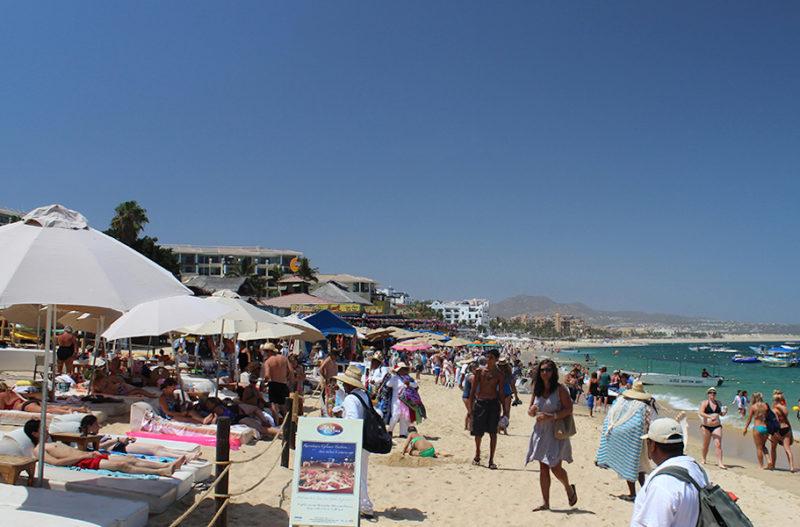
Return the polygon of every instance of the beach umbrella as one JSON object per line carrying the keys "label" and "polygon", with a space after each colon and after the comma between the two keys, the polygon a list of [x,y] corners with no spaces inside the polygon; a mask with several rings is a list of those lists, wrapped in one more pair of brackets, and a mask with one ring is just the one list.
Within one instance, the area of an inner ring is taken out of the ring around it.
{"label": "beach umbrella", "polygon": [[409,340],[411,341],[406,341],[393,345],[391,348],[400,351],[424,351],[428,350],[432,348],[431,344],[427,342],[419,340]]}
{"label": "beach umbrella", "polygon": [[112,323],[102,335],[106,340],[116,340],[126,338],[145,336],[158,336],[188,325],[205,323],[227,315],[232,310],[229,306],[209,301],[205,298],[200,298],[192,296],[176,296],[145,302],[136,306]]}
{"label": "beach umbrella", "polygon": [[271,323],[267,324],[258,324],[254,331],[239,333],[237,339],[245,341],[287,338],[291,337],[298,338],[303,334],[302,330],[288,324],[280,324]]}
{"label": "beach umbrella", "polygon": [[293,314],[282,318],[284,323],[292,326],[302,331],[302,334],[295,339],[310,342],[317,342],[325,339],[325,336],[316,327],[302,319],[297,314]]}
{"label": "beach umbrella", "polygon": [[205,323],[185,326],[180,329],[182,332],[197,335],[233,334],[258,331],[260,324],[279,324],[284,325],[282,318],[259,308],[241,299],[239,295],[229,290],[222,290],[205,299],[209,302],[214,303],[230,308],[226,315]]}
{"label": "beach umbrella", "polygon": [[455,337],[450,340],[442,344],[447,347],[461,347],[469,345],[471,343],[468,340],[456,337]]}
{"label": "beach umbrella", "polygon": [[106,309],[97,309],[92,312],[83,312],[79,310],[72,310],[61,316],[57,321],[64,326],[70,326],[74,329],[90,333],[97,333],[100,326],[113,322],[118,319],[122,314],[118,311]]}
{"label": "beach umbrella", "polygon": [[[126,311],[143,302],[166,297],[192,294],[189,290],[164,269],[124,244],[90,227],[85,217],[60,205],[51,205],[33,210],[20,221],[0,227],[0,245],[3,249],[3,256],[0,260],[0,306],[26,304],[47,305],[45,347],[50,350],[52,329],[55,325],[56,306],[87,306]],[[40,437],[45,437],[48,382],[43,382]],[[37,477],[41,484],[44,465],[44,440],[40,444]],[[45,352],[45,372],[51,355]]]}

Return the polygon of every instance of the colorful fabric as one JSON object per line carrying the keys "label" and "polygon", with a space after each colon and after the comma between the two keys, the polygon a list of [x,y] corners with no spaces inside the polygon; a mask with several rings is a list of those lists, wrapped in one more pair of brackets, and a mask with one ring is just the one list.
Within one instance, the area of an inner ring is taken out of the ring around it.
{"label": "colorful fabric", "polygon": [[[409,422],[421,423],[427,416],[425,407],[419,394],[418,390],[410,386],[406,386],[399,394],[399,401],[405,405],[409,411]],[[405,382],[413,382],[413,380],[408,374],[400,377]]]}
{"label": "colorful fabric", "polygon": [[419,457],[423,457],[434,458],[435,456],[435,450],[434,446],[420,452]]}
{"label": "colorful fabric", "polygon": [[604,420],[600,443],[596,458],[598,467],[612,469],[623,479],[627,481],[636,481],[642,468],[641,458],[643,450],[643,441],[641,437],[645,432],[646,416],[648,407],[646,403],[637,400],[622,398],[618,398],[612,406]]}

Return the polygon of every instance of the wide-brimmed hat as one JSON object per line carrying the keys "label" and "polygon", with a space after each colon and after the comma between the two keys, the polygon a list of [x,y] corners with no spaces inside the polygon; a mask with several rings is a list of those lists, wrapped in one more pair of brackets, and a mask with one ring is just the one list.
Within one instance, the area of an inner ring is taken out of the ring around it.
{"label": "wide-brimmed hat", "polygon": [[397,363],[393,369],[394,372],[399,371],[399,370],[404,368],[408,369],[409,367],[405,362],[401,361]]}
{"label": "wide-brimmed hat", "polygon": [[72,334],[73,332],[74,334],[74,329],[69,325],[68,325],[64,327],[64,332]]}
{"label": "wide-brimmed hat", "polygon": [[334,377],[337,380],[343,383],[348,384],[357,388],[364,388],[362,380],[362,374],[361,369],[357,366],[353,365],[349,365],[343,373],[339,374]]}
{"label": "wide-brimmed hat", "polygon": [[622,397],[627,399],[631,399],[643,401],[649,401],[653,396],[645,391],[643,383],[641,381],[637,381],[633,383],[631,388],[626,390],[622,392]]}
{"label": "wide-brimmed hat", "polygon": [[371,355],[370,360],[376,360],[382,362],[383,360],[383,354],[380,352],[375,352],[375,353]]}
{"label": "wide-brimmed hat", "polygon": [[269,342],[265,343],[260,346],[260,350],[264,351],[268,351],[277,352],[278,350],[276,346],[273,343]]}
{"label": "wide-brimmed hat", "polygon": [[505,365],[509,363],[507,358],[505,357],[503,357],[498,360],[498,364],[501,365]]}

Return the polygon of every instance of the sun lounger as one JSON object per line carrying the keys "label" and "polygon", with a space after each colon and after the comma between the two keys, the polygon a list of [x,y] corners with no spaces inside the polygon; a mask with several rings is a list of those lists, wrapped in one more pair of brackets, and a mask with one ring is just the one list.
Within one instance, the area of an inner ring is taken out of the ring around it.
{"label": "sun lounger", "polygon": [[[39,419],[40,415],[39,413],[24,412],[15,410],[0,410],[0,425],[17,426],[23,426],[29,419]],[[79,413],[57,415],[47,414],[47,423],[51,426],[73,421],[79,422],[87,414]],[[91,411],[97,417],[99,422],[105,422],[107,418],[105,414],[101,411]]]}
{"label": "sun lounger", "polygon": [[0,484],[0,515],[3,525],[34,525],[41,527],[143,527],[147,524],[149,511],[148,505],[142,502],[89,495],[90,494],[57,492],[52,490]]}
{"label": "sun lounger", "polygon": [[[144,402],[138,402],[131,406],[130,420],[131,434],[135,437],[162,438],[178,441],[185,441],[208,446],[215,444],[216,430],[216,425],[203,425],[179,422],[162,418],[156,414],[152,406]],[[259,438],[260,434],[255,429],[242,425],[232,425],[230,431],[231,448],[238,449],[241,444],[247,444]]]}
{"label": "sun lounger", "polygon": [[46,487],[53,490],[77,492],[144,502],[149,506],[150,514],[160,514],[176,501],[186,495],[192,488],[195,482],[195,472],[190,468],[183,468],[175,472],[171,478],[161,477],[156,479],[120,478],[102,475],[96,471],[88,470],[77,471],[62,467],[46,465],[44,471],[45,483]]}

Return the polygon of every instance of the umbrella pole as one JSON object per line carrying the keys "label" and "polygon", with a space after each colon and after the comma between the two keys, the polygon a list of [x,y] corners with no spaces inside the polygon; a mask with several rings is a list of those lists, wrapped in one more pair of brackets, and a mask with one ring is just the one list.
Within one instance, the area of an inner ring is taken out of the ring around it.
{"label": "umbrella pole", "polygon": [[217,357],[215,357],[215,366],[216,388],[215,397],[218,397],[219,393],[219,382],[220,378],[219,371],[219,365],[220,357],[223,351],[224,341],[224,331],[225,319],[223,318],[221,323],[221,327],[219,344],[217,347]]}
{"label": "umbrella pole", "polygon": [[[51,336],[50,345],[53,349],[52,364],[52,369],[53,389],[49,395],[49,400],[54,403],[55,400],[55,379],[57,375],[57,358],[55,351],[56,346],[53,343],[53,337],[54,337],[58,322],[58,309],[57,305],[53,305],[52,326],[48,325],[48,331]],[[66,371],[66,365],[65,367],[65,373],[71,376],[71,372]]]}
{"label": "umbrella pole", "polygon": [[104,318],[105,317],[101,316],[97,323],[95,342],[93,353],[92,367],[91,372],[90,387],[89,385],[88,395],[92,396],[93,392],[93,388],[95,377],[95,370],[99,347],[100,340],[100,336],[104,328]]}
{"label": "umbrella pole", "polygon": [[50,357],[51,334],[50,330],[53,322],[53,305],[47,305],[47,331],[45,337],[44,360],[43,368],[44,374],[42,385],[41,411],[39,431],[38,462],[36,471],[37,485],[43,487],[43,478],[44,462],[45,446],[47,435],[46,412],[48,389],[48,382],[47,373],[49,366],[48,362]]}

